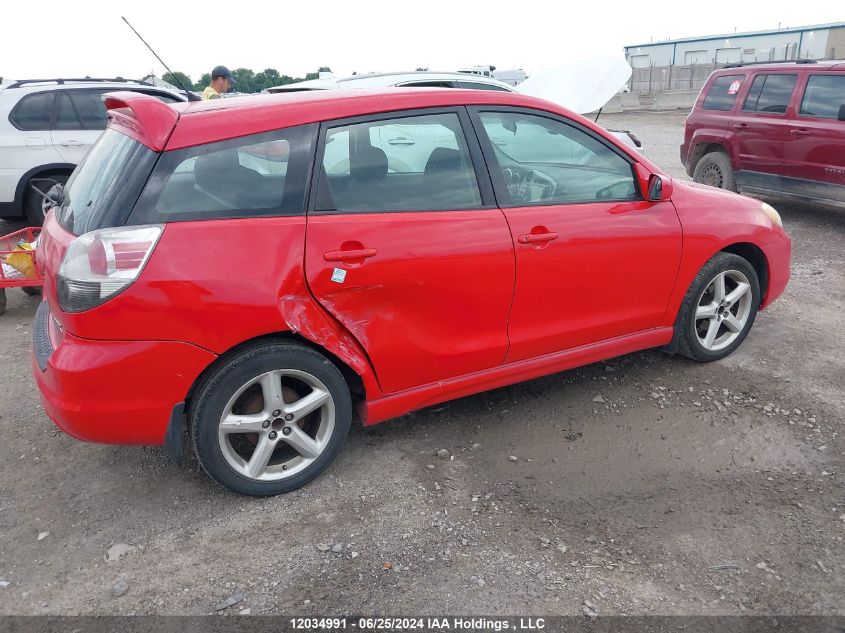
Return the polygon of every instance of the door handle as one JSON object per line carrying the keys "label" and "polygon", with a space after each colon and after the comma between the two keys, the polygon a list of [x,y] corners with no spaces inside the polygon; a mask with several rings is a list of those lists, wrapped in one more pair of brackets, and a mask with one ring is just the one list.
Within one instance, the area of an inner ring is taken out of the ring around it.
{"label": "door handle", "polygon": [[745,129],[749,127],[748,123],[744,123],[740,122],[741,123],[734,123],[733,126],[736,129]]}
{"label": "door handle", "polygon": [[791,128],[790,133],[797,136],[805,136],[810,135],[810,131],[805,129],[792,129]]}
{"label": "door handle", "polygon": [[80,141],[76,140],[68,140],[60,143],[62,146],[67,147],[76,147],[84,145],[84,143]]}
{"label": "door handle", "polygon": [[414,145],[415,141],[412,139],[404,137],[399,137],[397,138],[393,138],[388,140],[388,144],[393,145]]}
{"label": "door handle", "polygon": [[337,250],[325,252],[323,257],[326,261],[333,262],[351,260],[361,260],[375,256],[377,253],[376,249],[368,248],[363,249],[347,250]]}
{"label": "door handle", "polygon": [[529,234],[520,235],[518,238],[518,242],[522,244],[529,244],[544,243],[552,241],[558,238],[558,233],[554,232],[549,232],[545,233]]}

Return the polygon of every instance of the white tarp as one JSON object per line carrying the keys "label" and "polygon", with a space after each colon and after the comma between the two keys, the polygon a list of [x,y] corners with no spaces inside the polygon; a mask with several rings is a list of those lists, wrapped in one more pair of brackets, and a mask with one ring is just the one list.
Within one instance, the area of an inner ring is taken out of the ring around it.
{"label": "white tarp", "polygon": [[624,57],[597,57],[573,61],[562,66],[532,75],[515,87],[518,92],[531,96],[548,100],[582,114],[596,111],[603,107],[625,84],[633,72]]}

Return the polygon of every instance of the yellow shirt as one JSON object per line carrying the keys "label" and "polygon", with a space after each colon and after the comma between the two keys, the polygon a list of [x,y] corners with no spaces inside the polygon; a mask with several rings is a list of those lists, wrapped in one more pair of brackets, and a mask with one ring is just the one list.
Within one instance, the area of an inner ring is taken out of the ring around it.
{"label": "yellow shirt", "polygon": [[207,86],[204,90],[201,96],[202,100],[208,100],[213,99],[220,98],[220,94],[216,90],[210,86]]}

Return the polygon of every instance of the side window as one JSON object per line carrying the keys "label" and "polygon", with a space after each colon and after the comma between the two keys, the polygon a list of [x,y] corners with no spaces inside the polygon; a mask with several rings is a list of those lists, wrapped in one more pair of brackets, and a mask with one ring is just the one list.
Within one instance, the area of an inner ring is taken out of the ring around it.
{"label": "side window", "polygon": [[159,222],[268,215],[293,215],[304,213],[304,193],[316,125],[308,125],[163,153],[131,216],[132,223]]}
{"label": "side window", "polygon": [[67,93],[70,97],[83,128],[88,130],[105,129],[107,122],[107,114],[102,98],[103,91],[81,90],[74,90]]}
{"label": "side window", "polygon": [[10,113],[9,119],[19,130],[50,130],[56,91],[45,91],[28,95],[22,98]]}
{"label": "side window", "polygon": [[78,117],[74,106],[67,92],[58,92],[57,97],[56,118],[54,124],[54,129],[59,130],[77,130],[82,129],[82,124]]}
{"label": "side window", "polygon": [[745,78],[745,75],[724,75],[716,78],[711,85],[704,100],[702,107],[705,110],[730,111],[733,107],[738,93]]}
{"label": "side window", "polygon": [[770,74],[756,76],[743,105],[743,111],[751,111],[771,113],[785,113],[797,80],[797,74]]}
{"label": "side window", "polygon": [[454,113],[446,113],[389,119],[330,128],[326,134],[323,167],[318,192],[318,210],[356,212],[445,210],[474,208],[482,204],[476,177],[458,116]]}
{"label": "side window", "polygon": [[515,205],[595,202],[599,200],[635,200],[640,198],[634,177],[631,163],[601,141],[574,126],[543,116],[506,112],[482,112],[480,117],[502,171],[511,203]]}
{"label": "side window", "polygon": [[458,81],[458,87],[465,89],[486,90],[495,91],[510,92],[509,90],[500,86],[478,82],[474,82]]}
{"label": "side window", "polygon": [[845,105],[845,74],[841,75],[810,75],[801,104],[800,113],[802,115],[834,119],[838,118],[840,107]]}

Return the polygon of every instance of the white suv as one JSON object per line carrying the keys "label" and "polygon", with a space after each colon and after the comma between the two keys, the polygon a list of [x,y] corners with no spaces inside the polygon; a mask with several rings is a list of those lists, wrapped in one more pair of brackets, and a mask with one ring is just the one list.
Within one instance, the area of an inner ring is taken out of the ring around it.
{"label": "white suv", "polygon": [[129,90],[154,96],[168,103],[184,101],[185,97],[180,93],[163,89],[141,81],[85,78],[80,79],[26,80],[0,80],[0,218],[26,217],[32,225],[43,224],[42,198],[32,187],[46,193],[55,183],[64,183],[106,126],[106,111],[101,98],[103,93],[119,90]]}

